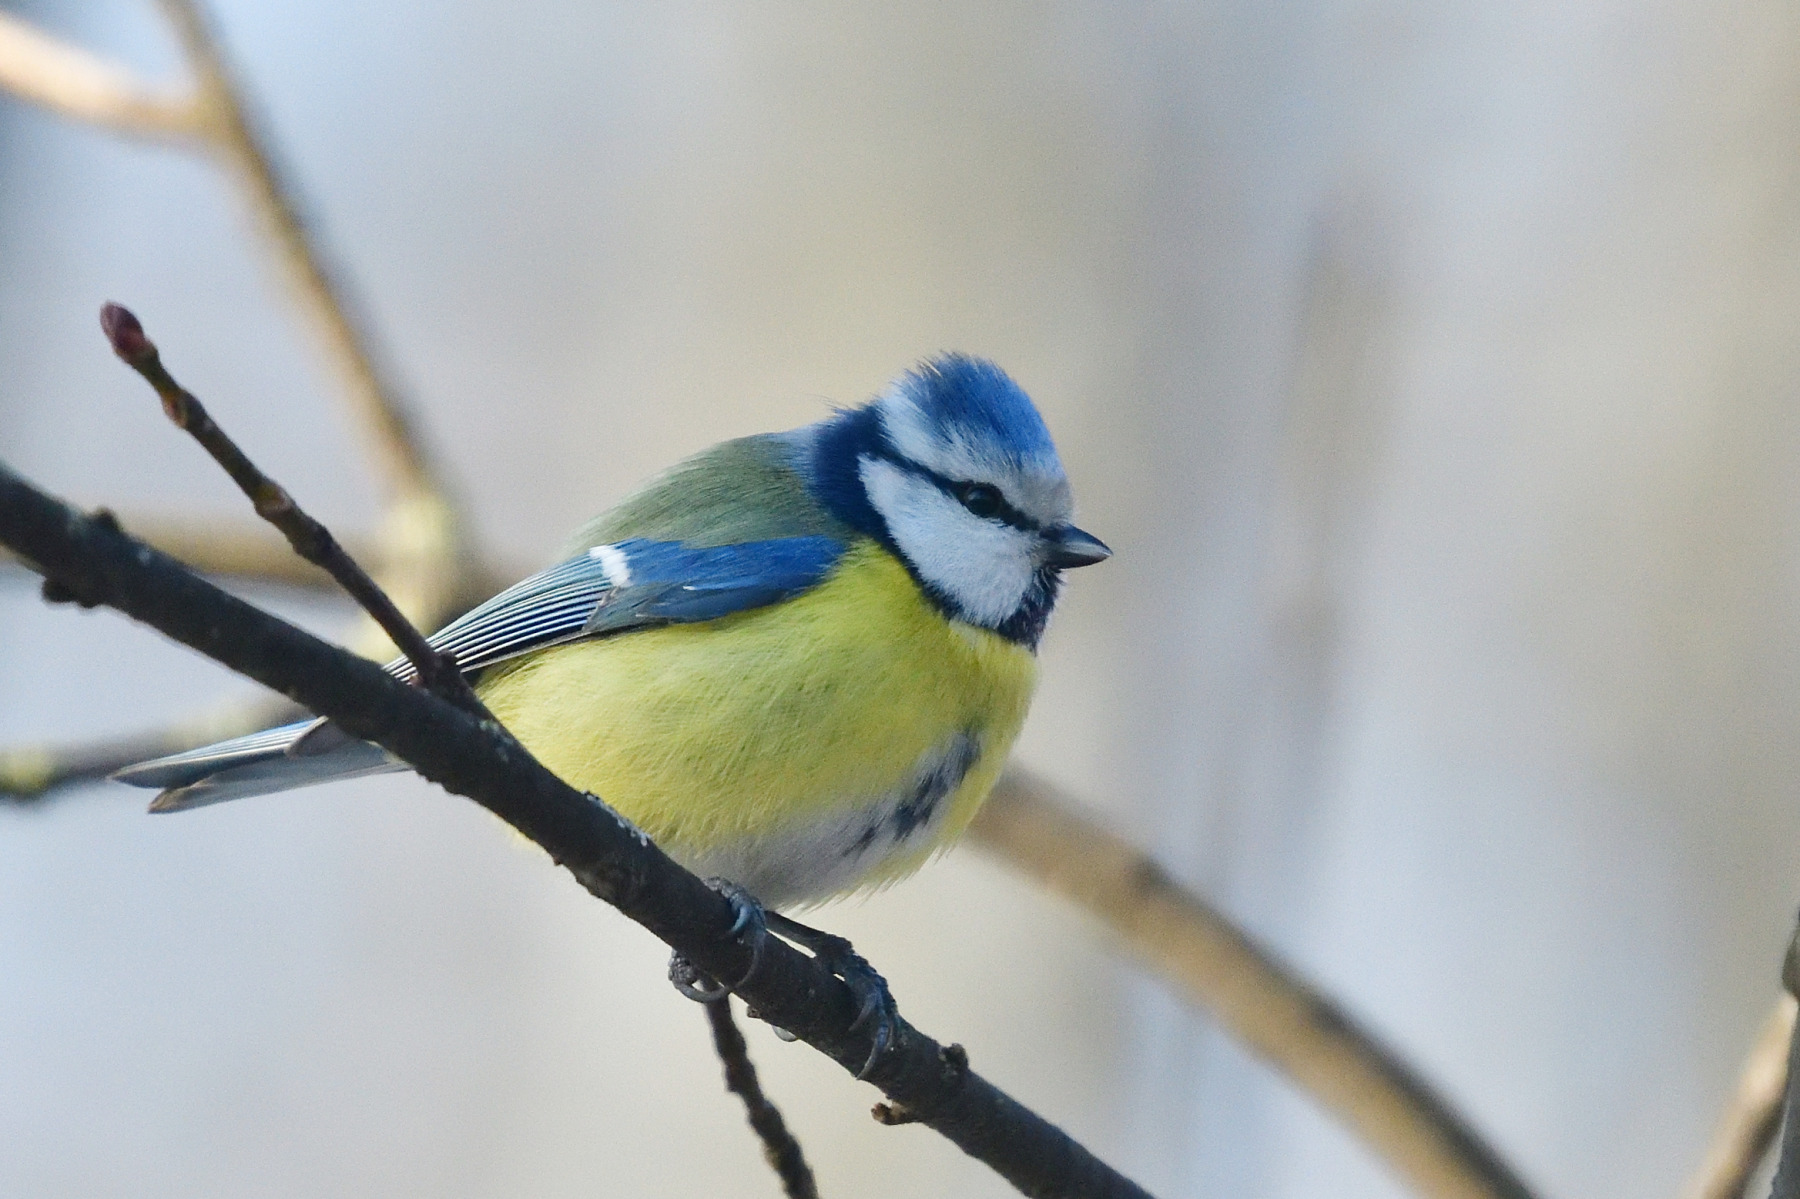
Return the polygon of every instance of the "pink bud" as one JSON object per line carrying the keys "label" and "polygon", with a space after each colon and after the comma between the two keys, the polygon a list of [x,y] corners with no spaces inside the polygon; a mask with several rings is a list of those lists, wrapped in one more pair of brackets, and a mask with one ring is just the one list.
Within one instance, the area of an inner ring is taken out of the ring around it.
{"label": "pink bud", "polygon": [[121,305],[109,302],[103,306],[100,316],[102,328],[116,355],[128,362],[141,357],[154,349],[144,332],[141,324],[134,314]]}

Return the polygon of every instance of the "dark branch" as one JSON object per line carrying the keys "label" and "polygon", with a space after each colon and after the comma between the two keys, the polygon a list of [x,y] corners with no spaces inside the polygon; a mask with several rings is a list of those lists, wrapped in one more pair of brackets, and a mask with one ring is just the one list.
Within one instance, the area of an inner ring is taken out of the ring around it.
{"label": "dark branch", "polygon": [[[149,547],[48,497],[0,464],[0,540],[82,602],[113,607],[332,720],[354,736],[376,742],[446,789],[473,799],[540,845],[592,893],[611,903],[714,978],[743,978],[753,965],[750,948],[730,936],[735,914],[728,900],[680,867],[601,801],[564,785],[491,720],[481,720],[427,691],[402,684],[375,665],[312,636],[220,590]],[[1143,1197],[1147,1194],[1069,1137],[970,1070],[949,1070],[937,1042],[899,1019],[894,1045],[875,1062],[867,1077],[894,1103],[997,1171],[1023,1193],[1037,1197]],[[754,972],[737,990],[761,1017],[808,1042],[852,1073],[862,1069],[872,1050],[870,1029],[852,1026],[856,1015],[848,989],[813,958],[771,937]]]}
{"label": "dark branch", "polygon": [[287,491],[261,471],[212,418],[198,399],[174,380],[135,315],[119,304],[109,303],[102,307],[100,322],[115,354],[150,383],[161,399],[167,417],[201,444],[251,501],[257,514],[277,528],[300,557],[326,570],[376,622],[414,666],[421,681],[434,692],[474,711],[480,705],[451,656],[439,653],[323,525],[299,507]]}
{"label": "dark branch", "polygon": [[700,1005],[705,1009],[716,1050],[723,1064],[727,1089],[742,1098],[749,1123],[761,1141],[766,1159],[778,1176],[789,1199],[819,1199],[814,1177],[806,1162],[800,1145],[787,1128],[780,1112],[762,1091],[754,1066],[749,1059],[747,1045],[733,1018],[729,996]]}

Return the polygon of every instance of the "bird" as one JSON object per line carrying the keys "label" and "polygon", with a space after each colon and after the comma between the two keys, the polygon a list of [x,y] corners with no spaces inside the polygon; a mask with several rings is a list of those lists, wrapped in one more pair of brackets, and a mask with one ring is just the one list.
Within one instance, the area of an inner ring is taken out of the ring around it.
{"label": "bird", "polygon": [[[681,461],[576,532],[552,566],[493,596],[429,638],[456,659],[484,704],[524,746],[570,785],[599,796],[683,866],[729,890],[744,926],[779,917],[783,936],[812,933],[849,975],[858,969],[853,950],[784,916],[837,895],[879,887],[911,873],[965,830],[991,789],[1024,722],[1037,677],[1037,653],[1065,571],[1106,560],[1112,550],[1074,524],[1071,488],[1048,428],[1027,393],[991,360],[948,352],[903,371],[868,401],[797,429],[727,440]],[[173,812],[322,782],[407,769],[383,750],[316,718],[127,767],[115,779],[160,791],[151,810]],[[403,657],[386,669],[410,681],[415,668]]]}

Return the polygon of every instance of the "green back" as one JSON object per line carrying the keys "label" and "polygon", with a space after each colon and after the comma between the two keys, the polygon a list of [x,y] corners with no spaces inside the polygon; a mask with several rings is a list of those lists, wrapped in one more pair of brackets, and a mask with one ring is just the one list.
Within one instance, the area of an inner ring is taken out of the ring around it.
{"label": "green back", "polygon": [[564,557],[572,557],[594,547],[635,537],[709,547],[776,538],[823,535],[849,543],[857,536],[853,529],[832,517],[812,498],[792,464],[793,443],[781,434],[762,434],[722,442],[680,462],[578,530],[564,546]]}

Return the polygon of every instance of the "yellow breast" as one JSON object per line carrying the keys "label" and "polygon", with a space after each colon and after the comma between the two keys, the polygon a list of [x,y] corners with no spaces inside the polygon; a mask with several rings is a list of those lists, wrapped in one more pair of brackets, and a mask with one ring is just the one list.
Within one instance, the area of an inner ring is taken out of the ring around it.
{"label": "yellow breast", "polygon": [[[853,547],[827,582],[793,600],[701,624],[675,625],[551,648],[494,669],[477,688],[491,709],[528,748],[565,780],[604,799],[690,868],[731,878],[774,906],[898,878],[964,829],[991,787],[1022,724],[1036,678],[1032,653],[990,632],[947,619],[920,591],[899,561],[871,541]],[[857,821],[891,804],[960,736],[980,753],[922,828],[871,851]]]}

